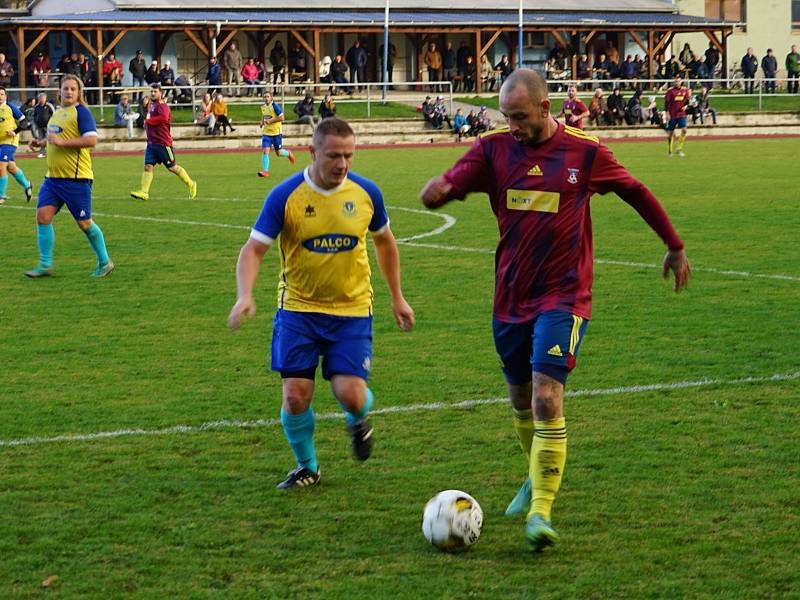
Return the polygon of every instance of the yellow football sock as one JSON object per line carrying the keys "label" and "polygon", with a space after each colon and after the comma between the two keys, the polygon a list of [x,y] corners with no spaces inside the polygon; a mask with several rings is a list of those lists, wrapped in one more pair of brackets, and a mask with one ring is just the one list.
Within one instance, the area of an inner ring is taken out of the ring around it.
{"label": "yellow football sock", "polygon": [[141,179],[141,190],[148,194],[152,183],[153,177],[153,171],[143,171]]}
{"label": "yellow football sock", "polygon": [[179,166],[177,166],[176,174],[188,188],[192,182],[192,180],[186,170]]}
{"label": "yellow football sock", "polygon": [[670,136],[668,139],[668,150],[670,154],[673,152],[673,146],[674,136]]}
{"label": "yellow football sock", "polygon": [[534,425],[532,409],[522,410],[513,409],[513,424],[521,447],[530,462],[531,449],[534,432]]}
{"label": "yellow football sock", "polygon": [[531,509],[528,515],[539,514],[549,521],[553,502],[560,486],[566,461],[567,443],[565,419],[561,418],[545,421],[535,421],[530,466],[530,475],[533,489]]}
{"label": "yellow football sock", "polygon": [[683,149],[686,137],[686,133],[682,133],[679,139],[678,145],[678,149],[681,150]]}

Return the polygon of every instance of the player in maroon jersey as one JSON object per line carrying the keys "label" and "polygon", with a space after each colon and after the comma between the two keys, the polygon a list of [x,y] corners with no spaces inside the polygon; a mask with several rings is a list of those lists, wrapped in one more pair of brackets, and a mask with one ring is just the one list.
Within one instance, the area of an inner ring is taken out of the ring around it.
{"label": "player in maroon jersey", "polygon": [[187,186],[190,198],[195,198],[197,193],[197,184],[182,167],[177,164],[173,147],[173,142],[170,131],[171,121],[171,112],[168,105],[163,99],[162,87],[158,82],[151,84],[151,101],[145,121],[145,127],[147,138],[144,169],[142,176],[140,189],[130,192],[131,197],[145,201],[149,200],[149,191],[153,178],[153,170],[155,165],[162,164],[171,172],[180,178],[183,183]]}
{"label": "player in maroon jersey", "polygon": [[565,124],[579,129],[583,129],[583,119],[589,116],[590,112],[586,106],[577,96],[577,89],[575,85],[570,85],[568,89],[568,97],[563,103],[561,112],[556,117],[556,119],[563,117]]}
{"label": "player in maroon jersey", "polygon": [[691,94],[689,89],[683,86],[682,78],[679,76],[674,79],[673,86],[665,93],[665,109],[668,113],[669,117],[669,121],[667,126],[668,138],[668,155],[673,156],[674,135],[676,127],[681,129],[681,135],[678,142],[677,153],[681,158],[685,156],[683,149],[687,132],[687,122],[686,109],[690,101]]}
{"label": "player in maroon jersey", "polygon": [[659,235],[668,248],[663,264],[663,275],[674,272],[676,292],[685,287],[691,271],[682,242],[661,205],[645,185],[633,178],[597,138],[557,122],[551,114],[545,79],[538,72],[522,69],[513,71],[500,90],[500,108],[509,126],[484,134],[448,172],[427,182],[420,195],[427,208],[435,208],[473,192],[486,192],[499,225],[500,237],[497,247],[493,330],[496,347],[502,361],[519,441],[529,460],[529,477],[507,509],[507,514],[527,514],[525,532],[528,543],[537,551],[557,540],[550,518],[551,507],[561,481],[566,459],[566,432],[563,409],[564,386],[569,372],[574,368],[580,344],[591,313],[591,289],[593,274],[592,232],[589,201],[593,193],[616,192]]}

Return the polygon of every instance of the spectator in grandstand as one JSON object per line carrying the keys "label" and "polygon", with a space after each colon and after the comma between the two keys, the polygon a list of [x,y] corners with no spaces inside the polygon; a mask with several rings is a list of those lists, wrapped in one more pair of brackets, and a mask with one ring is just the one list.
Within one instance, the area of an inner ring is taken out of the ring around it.
{"label": "spectator in grandstand", "polygon": [[463,110],[460,108],[458,108],[454,116],[453,121],[453,127],[454,131],[457,136],[458,141],[461,141],[462,137],[468,134],[470,126],[467,122],[466,115],[463,114]]}
{"label": "spectator in grandstand", "polygon": [[336,116],[336,108],[334,100],[332,94],[328,93],[324,97],[319,107],[319,115],[321,119],[332,117]]}
{"label": "spectator in grandstand", "polygon": [[[352,46],[346,53],[346,62],[349,67],[350,83],[355,84],[362,84],[366,83],[366,67],[368,59],[367,52],[362,46],[360,41],[357,37]],[[353,90],[358,91],[354,84]]]}
{"label": "spectator in grandstand", "polygon": [[566,47],[562,42],[558,41],[548,54],[548,60],[553,62],[556,68],[562,71],[567,70],[570,55]]}
{"label": "spectator in grandstand", "polygon": [[[474,54],[471,47],[468,46],[467,42],[462,40],[457,51],[456,56],[457,67],[459,75],[461,75],[464,80],[466,80],[466,71],[467,57],[473,56],[473,63],[474,61]],[[474,75],[473,77],[473,83],[474,81]]]}
{"label": "spectator in grandstand", "polygon": [[691,49],[690,45],[687,41],[679,55],[679,60],[681,64],[681,70],[684,77],[690,70],[691,66],[696,60],[694,52]]}
{"label": "spectator in grandstand", "polygon": [[469,129],[467,135],[472,136],[476,136],[478,133],[478,119],[476,111],[471,109],[466,117],[467,123],[469,125]]}
{"label": "spectator in grandstand", "polygon": [[613,40],[609,39],[606,42],[605,52],[607,56],[609,61],[618,65],[620,61],[619,53],[617,49],[614,44]]}
{"label": "spectator in grandstand", "polygon": [[[463,74],[463,92],[471,92],[474,90],[476,79],[476,65],[473,56],[469,55],[466,59]],[[492,81],[492,87],[494,84],[492,79]]]}
{"label": "spectator in grandstand", "polygon": [[31,81],[33,82],[35,87],[40,89],[48,87],[51,69],[49,60],[42,52],[38,52],[35,59],[31,62]]}
{"label": "spectator in grandstand", "polygon": [[492,92],[496,84],[497,74],[486,53],[481,56],[481,67],[480,72],[481,76],[481,80],[483,87],[483,91]]}
{"label": "spectator in grandstand", "polygon": [[[138,87],[144,87],[146,79],[147,65],[141,49],[137,49],[134,58],[131,59],[129,63],[129,71],[132,76],[132,85]],[[133,98],[137,99],[142,94],[138,94]]]}
{"label": "spectator in grandstand", "polygon": [[598,87],[595,90],[589,105],[589,124],[593,122],[598,127],[612,124],[612,118],[608,108],[607,100],[605,99],[603,89]]}
{"label": "spectator in grandstand", "polygon": [[641,103],[641,95],[642,93],[641,88],[637,88],[626,104],[625,113],[625,122],[629,125],[639,125],[644,122],[644,118]]}
{"label": "spectator in grandstand", "polygon": [[434,103],[431,96],[426,96],[419,108],[425,122],[430,124],[436,128],[436,124],[434,120]]}
{"label": "spectator in grandstand", "polygon": [[710,88],[713,84],[711,80],[713,76],[709,65],[707,63],[705,55],[698,57],[697,73],[697,77],[701,80],[701,84],[706,87]]}
{"label": "spectator in grandstand", "polygon": [[210,93],[205,93],[199,103],[198,110],[198,117],[195,122],[199,125],[204,126],[208,135],[213,135],[215,131],[216,118],[213,112],[213,100]]}
{"label": "spectator in grandstand", "polygon": [[281,84],[285,84],[286,58],[286,53],[280,40],[278,40],[271,51],[269,57],[272,68],[273,80],[272,78],[273,91],[276,91],[276,87],[280,78]]}
{"label": "spectator in grandstand", "polygon": [[[64,74],[68,72],[69,65],[71,61],[70,55],[64,53],[56,66],[56,71],[59,73]],[[77,58],[77,55],[74,56]]]}
{"label": "spectator in grandstand", "polygon": [[649,99],[648,106],[643,109],[643,117],[652,125],[654,125],[662,129],[665,128],[666,123],[665,123],[662,112],[659,110],[656,96],[650,96]]}
{"label": "spectator in grandstand", "polygon": [[163,164],[167,170],[175,175],[187,186],[189,198],[194,199],[197,194],[197,182],[192,180],[187,171],[177,164],[170,130],[171,124],[171,112],[168,104],[163,101],[161,84],[155,83],[150,86],[150,101],[145,122],[145,129],[147,137],[147,144],[144,157],[144,169],[142,174],[140,188],[130,193],[131,198],[144,201],[149,200],[149,192],[154,175],[153,170],[156,165]]}
{"label": "spectator in grandstand", "polygon": [[28,98],[20,108],[25,117],[25,121],[22,126],[18,126],[18,130],[30,129],[32,137],[34,137],[34,127],[33,120],[34,110],[36,103],[36,96]]}
{"label": "spectator in grandstand", "polygon": [[495,65],[494,69],[499,72],[501,85],[511,73],[513,69],[507,55],[503,54],[500,61]]}
{"label": "spectator in grandstand", "polygon": [[241,73],[244,64],[244,60],[242,55],[235,40],[230,42],[228,47],[223,54],[223,60],[227,75],[229,87],[229,95],[241,96],[241,90],[240,86],[242,82]]}
{"label": "spectator in grandstand", "polygon": [[[456,61],[456,54],[451,41],[446,42],[444,50],[442,52],[442,60],[443,80],[448,81],[454,84],[456,81],[457,70]],[[455,84],[453,88],[455,90]]]}
{"label": "spectator in grandstand", "polygon": [[38,146],[39,150],[38,158],[45,158],[47,131],[48,124],[55,111],[55,107],[48,100],[46,93],[42,92],[37,95],[37,102],[34,108],[33,116],[31,120],[32,124],[32,133],[33,139],[39,142]]}
{"label": "spectator in grandstand", "polygon": [[191,104],[193,100],[191,84],[187,76],[182,74],[177,76],[174,82],[175,89],[174,92],[176,93],[175,100],[179,104]]}
{"label": "spectator in grandstand", "polygon": [[[698,95],[697,96],[697,105],[699,110],[697,111],[701,124],[704,124],[707,115],[711,115],[713,125],[717,125],[717,111],[709,104],[709,98],[711,91],[708,87],[702,86]],[[693,115],[693,125],[695,122],[695,118]]]}
{"label": "spectator in grandstand", "polygon": [[678,61],[675,56],[671,56],[668,62],[666,63],[664,72],[665,78],[671,82],[676,77],[680,74],[681,67]]}
{"label": "spectator in grandstand", "polygon": [[[331,65],[331,71],[334,83],[341,84],[345,84],[349,83],[346,76],[347,70],[348,68],[341,54],[337,54],[334,59],[333,63]],[[333,94],[337,95],[339,89],[342,89],[345,93],[352,94],[352,87],[344,87],[340,88],[338,87],[333,89]]]}
{"label": "spectator in grandstand", "polygon": [[240,74],[243,81],[247,87],[246,92],[247,97],[251,97],[258,88],[253,86],[257,86],[260,82],[258,68],[255,62],[255,58],[251,57],[247,61],[243,66]]}
{"label": "spectator in grandstand", "polygon": [[12,64],[6,59],[6,55],[0,51],[0,87],[5,88],[10,88],[12,79],[15,73],[15,70]]}
{"label": "spectator in grandstand", "polygon": [[583,85],[583,89],[591,89],[591,85],[588,81],[592,76],[592,69],[587,54],[581,54],[578,60],[576,68],[578,80],[587,81]]}
{"label": "spectator in grandstand", "polygon": [[151,102],[149,94],[145,95],[143,94],[140,98],[137,111],[139,115],[135,123],[136,127],[140,129],[144,129],[145,125],[145,119],[148,113]]}
{"label": "spectator in grandstand", "polygon": [[634,54],[634,62],[636,66],[635,73],[636,79],[640,78],[645,77],[649,74],[649,68],[639,54]]}
{"label": "spectator in grandstand", "polygon": [[[427,67],[428,77],[428,82],[439,81],[441,78],[442,60],[442,56],[437,47],[436,42],[430,42],[427,50],[424,56],[424,63]],[[435,91],[439,87],[431,85],[429,87],[430,91]]]}
{"label": "spectator in grandstand", "polygon": [[212,107],[212,111],[216,119],[215,128],[218,132],[221,127],[223,135],[227,135],[227,129],[229,128],[232,133],[236,131],[232,125],[228,115],[228,108],[227,103],[222,92],[218,92],[213,96]]}
{"label": "spectator in grandstand", "polygon": [[494,343],[501,359],[513,414],[514,428],[525,456],[528,477],[506,511],[506,515],[527,515],[524,529],[526,542],[537,552],[557,541],[558,536],[551,523],[551,509],[561,483],[567,452],[567,433],[564,415],[564,386],[575,364],[591,310],[592,263],[591,194],[614,192],[634,208],[668,247],[662,273],[674,272],[676,292],[686,286],[690,270],[683,243],[656,197],[621,165],[605,145],[552,119],[546,82],[537,71],[521,69],[512,73],[500,90],[500,108],[507,117],[510,133],[480,137],[468,152],[447,172],[430,180],[421,190],[422,203],[431,210],[478,192],[487,193],[501,233],[495,254],[496,278],[493,320]]}
{"label": "spectator in grandstand", "polygon": [[[89,104],[93,104],[97,103],[98,95],[99,91],[86,89],[97,85],[95,70],[92,66],[90,58],[81,53],[77,55],[77,61],[75,64],[76,75],[82,80],[84,87],[86,100]],[[118,67],[121,81],[121,62]],[[115,96],[112,93],[112,98]]]}
{"label": "spectator in grandstand", "polygon": [[258,173],[258,177],[269,177],[270,153],[273,147],[278,157],[286,157],[292,165],[297,160],[291,151],[283,148],[282,141],[282,125],[285,120],[284,112],[281,106],[273,100],[273,95],[268,92],[264,96],[264,102],[261,107],[262,144],[261,169]]}
{"label": "spectator in grandstand", "polygon": [[488,131],[494,129],[495,125],[492,120],[489,114],[487,106],[481,106],[479,111],[476,117],[476,131],[479,133]]}
{"label": "spectator in grandstand", "polygon": [[629,54],[623,63],[620,67],[620,75],[622,79],[626,81],[626,86],[629,89],[635,89],[635,81],[637,78],[637,66],[633,59],[633,56]]}
{"label": "spectator in grandstand", "polygon": [[748,47],[746,54],[741,58],[741,68],[744,81],[744,94],[750,94],[754,93],[755,79],[759,63],[757,56],[755,55],[752,47]]}
{"label": "spectator in grandstand", "polygon": [[55,235],[52,222],[55,216],[65,204],[78,226],[85,235],[97,258],[97,264],[90,276],[98,278],[108,276],[115,266],[109,257],[102,230],[92,219],[91,195],[93,175],[90,149],[97,144],[97,128],[91,111],[86,107],[82,92],[82,81],[76,76],[68,74],[63,76],[60,85],[60,107],[52,117],[61,126],[50,129],[47,139],[47,174],[39,191],[36,214],[39,261],[35,267],[24,274],[31,278],[41,278],[53,275],[53,254]]}
{"label": "spectator in grandstand", "polygon": [[[269,80],[269,72],[266,66],[264,61],[258,56],[255,61],[258,71],[258,82],[266,84]],[[261,93],[259,90],[259,96]]]}
{"label": "spectator in grandstand", "polygon": [[593,66],[593,75],[595,80],[602,82],[610,79],[610,72],[611,66],[606,54],[602,53],[598,55],[598,59]]}
{"label": "spectator in grandstand", "polygon": [[454,129],[450,119],[446,105],[442,96],[437,96],[435,100],[433,108],[434,114],[434,123],[436,124],[437,130],[443,128],[443,123],[446,123],[449,129]]}
{"label": "spectator in grandstand", "polygon": [[333,83],[333,76],[331,71],[332,59],[326,55],[320,60],[318,65],[319,73],[319,78],[321,83]]}
{"label": "spectator in grandstand", "polygon": [[[393,75],[392,75],[397,55],[397,50],[394,44],[390,42],[388,47],[387,60],[387,81],[391,84]],[[382,81],[383,76],[384,46],[381,44],[378,51],[381,71],[380,76]]]}
{"label": "spectator in grandstand", "polygon": [[797,94],[800,90],[800,54],[796,45],[792,45],[790,51],[786,57],[785,64],[787,72],[787,77],[788,81],[787,92],[790,93]]}
{"label": "spectator in grandstand", "polygon": [[762,70],[764,74],[764,78],[770,81],[765,81],[765,91],[768,93],[775,93],[776,89],[777,65],[777,60],[773,53],[772,49],[770,48],[762,59],[761,64]]}
{"label": "spectator in grandstand", "polygon": [[615,87],[612,92],[607,103],[612,125],[620,125],[624,121],[625,113],[625,106],[626,106],[624,98],[619,87]]}
{"label": "spectator in grandstand", "polygon": [[687,132],[687,127],[686,110],[690,100],[690,91],[683,84],[681,76],[675,78],[673,85],[666,93],[665,98],[665,109],[670,118],[666,128],[668,135],[668,156],[672,157],[674,147],[675,129],[680,128],[681,132],[677,147],[677,154],[681,157],[685,156],[683,149]]}
{"label": "spectator in grandstand", "polygon": [[316,125],[316,122],[314,112],[314,99],[313,94],[307,92],[304,97],[296,103],[293,109],[296,115],[298,116],[297,123],[309,124],[313,129]]}
{"label": "spectator in grandstand", "polygon": [[705,52],[705,61],[708,69],[710,73],[711,78],[713,78],[716,72],[717,67],[720,61],[720,53],[713,43],[709,41],[708,47]]}
{"label": "spectator in grandstand", "polygon": [[331,390],[345,411],[355,457],[364,462],[371,455],[373,431],[368,418],[374,396],[367,386],[372,345],[372,292],[366,237],[370,231],[379,266],[389,288],[393,316],[401,331],[409,331],[414,325],[414,312],[403,297],[400,280],[399,254],[380,190],[373,182],[349,172],[355,149],[355,135],[351,127],[339,118],[324,119],[312,135],[311,164],[304,172],[293,175],[270,192],[237,262],[237,299],[227,322],[233,330],[256,313],[253,291],[265,253],[277,238],[280,249],[282,272],[279,278],[281,297],[273,328],[271,368],[281,374],[283,391],[281,421],[297,465],[277,487],[284,490],[305,488],[319,483],[320,473],[313,437],[315,418],[311,409],[316,368],[322,355],[322,376],[331,382]]}
{"label": "spectator in grandstand", "polygon": [[159,73],[159,83],[161,84],[163,92],[163,99],[166,103],[172,101],[174,94],[173,88],[174,84],[175,74],[170,61],[166,61]]}
{"label": "spectator in grandstand", "polygon": [[579,129],[583,129],[583,119],[590,115],[590,111],[582,101],[577,97],[577,87],[573,84],[568,87],[568,98],[563,102],[561,111],[554,117],[557,119],[563,117],[565,124]]}
{"label": "spectator in grandstand", "polygon": [[213,95],[221,90],[221,68],[215,56],[212,56],[209,60],[205,82],[208,87],[208,91]]}
{"label": "spectator in grandstand", "polygon": [[[108,54],[103,63],[104,86],[113,88],[121,87],[122,77],[122,65],[113,52]],[[90,67],[85,59],[79,62],[82,66],[82,71],[91,71]],[[112,99],[115,95],[113,91],[110,96]]]}
{"label": "spectator in grandstand", "polygon": [[145,73],[145,81],[148,86],[152,85],[154,83],[159,83],[160,71],[158,65],[158,60],[152,60],[150,65]]}
{"label": "spectator in grandstand", "polygon": [[134,125],[139,116],[138,113],[133,112],[129,97],[127,94],[123,94],[120,99],[120,101],[117,105],[115,111],[115,126],[124,127],[127,129],[127,134],[128,138],[134,138]]}
{"label": "spectator in grandstand", "polygon": [[306,78],[307,72],[307,59],[305,50],[302,47],[299,42],[295,42],[293,47],[288,54],[288,66],[290,74],[290,79],[295,80],[301,80]]}

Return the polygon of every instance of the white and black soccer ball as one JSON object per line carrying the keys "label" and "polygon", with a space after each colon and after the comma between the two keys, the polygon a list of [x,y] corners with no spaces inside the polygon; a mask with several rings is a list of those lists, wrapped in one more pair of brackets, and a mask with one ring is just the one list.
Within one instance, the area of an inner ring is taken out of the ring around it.
{"label": "white and black soccer ball", "polygon": [[457,490],[446,490],[439,493],[429,500],[424,509],[422,524],[423,534],[430,543],[441,550],[451,552],[463,550],[474,544],[479,539],[483,522],[483,512],[477,500],[465,492]]}

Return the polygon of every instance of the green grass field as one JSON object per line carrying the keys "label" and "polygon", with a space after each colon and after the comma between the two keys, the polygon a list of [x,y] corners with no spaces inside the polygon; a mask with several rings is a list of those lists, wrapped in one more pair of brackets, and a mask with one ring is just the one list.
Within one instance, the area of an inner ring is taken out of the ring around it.
{"label": "green grass field", "polygon": [[[398,238],[429,234],[454,219],[452,227],[401,244],[404,290],[418,317],[413,333],[400,333],[392,322],[386,287],[376,274],[374,362],[371,383],[376,395],[376,452],[366,464],[355,464],[338,406],[322,380],[316,389],[317,445],[324,477],[319,488],[290,495],[273,489],[293,463],[279,424],[280,380],[267,369],[278,255],[270,250],[258,286],[256,317],[237,332],[228,331],[225,320],[235,297],[233,265],[269,188],[309,161],[301,151],[297,165],[275,160],[270,180],[257,179],[258,154],[179,155],[179,161],[200,183],[199,199],[190,202],[178,178],[158,170],[148,203],[135,203],[126,194],[138,185],[142,157],[95,157],[94,210],[118,269],[108,279],[92,281],[93,253],[67,213],[56,218],[55,278],[33,281],[21,275],[37,261],[33,210],[12,180],[10,201],[0,209],[0,598],[381,598],[791,598],[800,590],[800,485],[798,328],[800,196],[791,162],[797,158],[797,140],[690,141],[686,159],[667,159],[663,143],[613,144],[616,155],[661,198],[686,244],[695,272],[688,289],[677,296],[659,274],[662,243],[627,205],[613,195],[593,198],[596,264],[593,314],[566,400],[569,455],[564,483],[553,512],[561,542],[553,551],[533,556],[524,547],[521,520],[505,519],[502,513],[526,472],[514,435],[490,328],[496,224],[484,196],[450,204],[439,213],[422,212],[416,194],[427,179],[448,167],[464,149],[440,147],[359,151],[353,168],[382,186]],[[427,544],[419,527],[424,504],[435,492],[461,488],[476,496],[485,511],[484,534],[476,546],[463,555],[442,554]],[[38,186],[44,173],[44,160],[18,161]]]}

